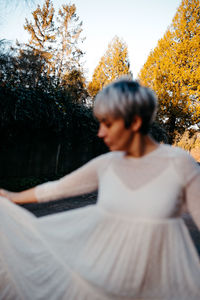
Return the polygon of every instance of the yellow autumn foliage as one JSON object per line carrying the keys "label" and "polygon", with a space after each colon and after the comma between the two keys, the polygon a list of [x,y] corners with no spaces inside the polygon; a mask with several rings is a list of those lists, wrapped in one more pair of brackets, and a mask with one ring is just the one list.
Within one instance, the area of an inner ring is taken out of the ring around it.
{"label": "yellow autumn foliage", "polygon": [[200,162],[200,132],[198,131],[193,130],[189,131],[187,130],[181,135],[176,135],[176,137],[174,142],[174,146],[179,147],[189,152],[193,157],[195,159],[199,162]]}
{"label": "yellow autumn foliage", "polygon": [[55,10],[54,9],[51,0],[45,0],[45,3],[44,3],[42,8],[38,5],[37,9],[32,13],[33,18],[34,22],[28,21],[26,18],[25,22],[24,29],[29,33],[31,37],[27,45],[28,46],[33,50],[35,54],[37,54],[42,55],[45,59],[46,61],[50,62],[53,56],[53,52],[51,46],[52,43],[54,43],[56,36],[54,29],[53,19]]}
{"label": "yellow autumn foliage", "polygon": [[43,58],[46,63],[46,70],[49,75],[56,76],[61,79],[74,69],[78,69],[82,66],[79,61],[83,54],[78,44],[84,40],[81,38],[82,28],[82,23],[76,13],[76,7],[74,4],[62,5],[57,14],[57,17],[53,5],[53,0],[44,0],[43,6],[38,5],[37,9],[32,13],[33,21],[26,20],[24,28],[29,34],[30,38],[26,46],[30,50],[35,54]]}
{"label": "yellow autumn foliage", "polygon": [[159,40],[155,49],[151,52],[139,74],[139,78],[142,83],[152,88],[157,94],[159,101],[159,108],[158,117],[160,121],[164,122],[169,133],[173,140],[173,134],[175,130],[182,132],[190,126],[200,122],[200,102],[199,98],[200,94],[200,0],[183,0],[180,5],[173,19],[172,23],[167,30],[164,36]]}
{"label": "yellow autumn foliage", "polygon": [[128,58],[128,50],[127,46],[124,41],[120,39],[116,36],[109,44],[107,50],[100,60],[100,61],[96,68],[95,69],[93,74],[92,79],[88,86],[88,90],[92,98],[93,97],[98,93],[99,89],[100,90],[106,85],[116,79],[123,75],[131,76],[129,59]]}

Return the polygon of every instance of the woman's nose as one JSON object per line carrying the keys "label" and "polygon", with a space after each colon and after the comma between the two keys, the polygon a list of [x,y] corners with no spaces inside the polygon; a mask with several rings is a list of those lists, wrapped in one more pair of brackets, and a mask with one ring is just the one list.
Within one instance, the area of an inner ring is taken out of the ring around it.
{"label": "woman's nose", "polygon": [[104,125],[102,124],[101,123],[98,131],[98,134],[97,134],[99,138],[104,138],[106,134],[106,129]]}

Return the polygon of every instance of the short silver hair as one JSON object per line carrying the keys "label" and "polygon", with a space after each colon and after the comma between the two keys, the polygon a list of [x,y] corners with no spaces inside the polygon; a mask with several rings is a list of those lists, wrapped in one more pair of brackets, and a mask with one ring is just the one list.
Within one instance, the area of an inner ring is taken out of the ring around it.
{"label": "short silver hair", "polygon": [[104,88],[96,95],[94,105],[94,115],[98,118],[104,118],[110,116],[115,119],[119,118],[123,118],[125,123],[125,127],[129,128],[134,119],[135,116],[140,116],[142,120],[142,125],[140,129],[140,133],[147,134],[154,119],[156,114],[157,106],[157,98],[153,91],[146,87],[142,86],[136,81],[131,80],[126,78],[122,78],[108,85]]}

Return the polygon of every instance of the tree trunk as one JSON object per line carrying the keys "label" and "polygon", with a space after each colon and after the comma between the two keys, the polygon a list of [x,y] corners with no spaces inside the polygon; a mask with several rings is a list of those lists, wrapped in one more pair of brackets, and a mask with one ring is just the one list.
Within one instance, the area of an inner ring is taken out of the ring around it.
{"label": "tree trunk", "polygon": [[60,154],[61,144],[59,144],[57,150],[56,159],[55,170],[55,174],[57,174],[58,170],[59,158]]}
{"label": "tree trunk", "polygon": [[176,116],[173,114],[171,114],[171,115],[168,122],[168,126],[169,130],[168,128],[169,134],[169,144],[172,144],[174,139],[174,135],[176,120]]}

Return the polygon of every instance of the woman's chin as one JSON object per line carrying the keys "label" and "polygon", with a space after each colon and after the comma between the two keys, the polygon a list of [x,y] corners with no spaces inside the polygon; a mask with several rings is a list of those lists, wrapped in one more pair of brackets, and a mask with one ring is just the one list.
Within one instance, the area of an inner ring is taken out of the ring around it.
{"label": "woman's chin", "polygon": [[107,147],[108,147],[110,151],[114,151],[114,147],[111,145],[107,145]]}
{"label": "woman's chin", "polygon": [[119,151],[121,150],[117,147],[113,145],[109,145],[108,147],[110,151]]}

